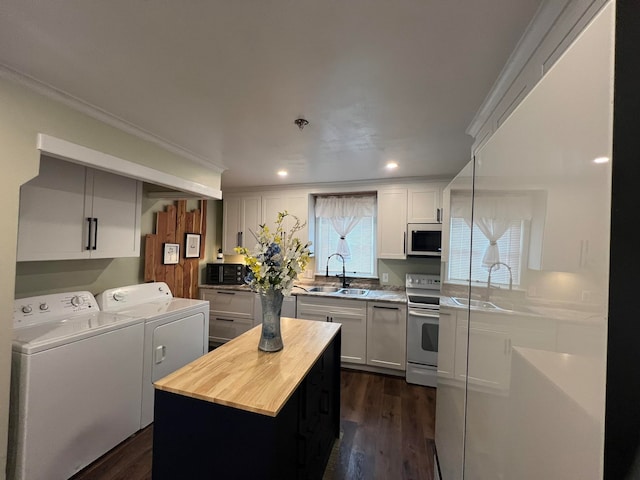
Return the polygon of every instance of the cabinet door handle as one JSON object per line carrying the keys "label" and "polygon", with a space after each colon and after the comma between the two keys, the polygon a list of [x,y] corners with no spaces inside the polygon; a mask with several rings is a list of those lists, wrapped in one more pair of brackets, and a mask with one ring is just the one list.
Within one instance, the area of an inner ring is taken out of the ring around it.
{"label": "cabinet door handle", "polygon": [[94,240],[92,250],[96,250],[97,248],[97,242],[98,222],[98,218],[93,218],[95,224],[94,233]]}
{"label": "cabinet door handle", "polygon": [[374,305],[373,308],[376,309],[396,310],[399,310],[399,307],[394,307],[382,306]]}
{"label": "cabinet door handle", "polygon": [[229,319],[220,317],[216,317],[216,320],[221,321],[230,322],[234,322],[234,319]]}
{"label": "cabinet door handle", "polygon": [[403,234],[403,254],[406,254],[407,235],[406,231]]}
{"label": "cabinet door handle", "polygon": [[216,291],[217,294],[230,295],[235,295],[235,292],[229,291]]}
{"label": "cabinet door handle", "polygon": [[442,222],[442,210],[443,209],[439,208],[437,210],[437,222],[440,223]]}
{"label": "cabinet door handle", "polygon": [[88,227],[88,234],[87,241],[86,250],[91,250],[91,246],[92,228],[92,219],[91,217],[87,217]]}
{"label": "cabinet door handle", "polygon": [[238,246],[242,247],[243,245],[243,231],[242,233],[241,231],[237,233],[237,242]]}

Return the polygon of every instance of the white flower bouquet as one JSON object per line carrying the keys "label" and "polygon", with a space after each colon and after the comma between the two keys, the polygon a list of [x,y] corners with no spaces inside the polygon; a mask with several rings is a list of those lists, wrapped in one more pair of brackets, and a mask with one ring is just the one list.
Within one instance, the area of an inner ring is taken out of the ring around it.
{"label": "white flower bouquet", "polygon": [[[252,232],[258,242],[252,252],[244,247],[236,247],[235,252],[244,255],[247,266],[247,273],[245,280],[252,290],[263,294],[273,290],[281,291],[284,296],[289,295],[299,274],[303,272],[309,261],[311,242],[303,243],[294,235],[306,225],[295,216],[286,211],[278,213],[275,231],[271,231],[264,223],[257,233]],[[296,220],[290,231],[285,232],[282,223],[287,216]]]}

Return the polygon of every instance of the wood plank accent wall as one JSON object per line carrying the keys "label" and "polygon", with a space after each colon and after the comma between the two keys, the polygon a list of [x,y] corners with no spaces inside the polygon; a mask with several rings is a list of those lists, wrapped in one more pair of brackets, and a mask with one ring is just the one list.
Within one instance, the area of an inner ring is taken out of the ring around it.
{"label": "wood plank accent wall", "polygon": [[[207,204],[206,200],[200,200],[200,208],[189,212],[186,211],[186,200],[178,200],[175,205],[168,205],[165,212],[157,212],[156,227],[156,234],[146,234],[145,241],[145,253],[144,276],[144,282],[159,281],[166,282],[175,297],[198,299],[199,261],[205,257],[206,223],[206,212]],[[200,258],[185,258],[185,237],[187,233],[201,234],[200,251]],[[164,243],[176,243],[180,245],[180,254],[179,263],[174,265],[163,265],[163,249]]]}

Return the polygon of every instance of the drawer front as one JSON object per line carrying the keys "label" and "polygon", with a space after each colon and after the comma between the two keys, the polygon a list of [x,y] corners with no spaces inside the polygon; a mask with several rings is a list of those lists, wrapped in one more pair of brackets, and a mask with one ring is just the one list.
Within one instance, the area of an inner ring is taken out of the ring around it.
{"label": "drawer front", "polygon": [[223,343],[233,339],[254,327],[252,321],[242,317],[237,317],[230,315],[211,313],[209,324],[209,341],[212,342]]}
{"label": "drawer front", "polygon": [[238,316],[250,318],[253,322],[254,314],[254,298],[255,294],[251,292],[242,292],[230,290],[213,290],[203,293],[203,299],[210,301],[210,309],[212,317],[217,314]]}
{"label": "drawer front", "polygon": [[330,298],[321,298],[317,297],[311,298],[308,296],[297,296],[297,308],[316,309],[316,310],[336,312],[338,311],[346,313],[357,314],[366,314],[367,303],[366,301],[350,299]]}

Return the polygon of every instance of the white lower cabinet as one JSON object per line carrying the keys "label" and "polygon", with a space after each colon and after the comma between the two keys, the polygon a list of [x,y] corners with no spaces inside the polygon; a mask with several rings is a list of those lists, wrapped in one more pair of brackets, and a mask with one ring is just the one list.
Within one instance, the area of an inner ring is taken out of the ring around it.
{"label": "white lower cabinet", "polygon": [[356,369],[358,364],[387,369],[406,370],[406,305],[387,302],[375,302],[359,300],[304,296],[300,295],[297,299],[297,318],[311,320],[341,323],[342,333],[341,358],[342,364],[352,364]]}
{"label": "white lower cabinet", "polygon": [[367,302],[367,365],[400,370],[406,370],[406,331],[407,313],[405,305],[395,304],[384,302]]}
{"label": "white lower cabinet", "polygon": [[324,298],[316,297],[297,296],[297,318],[311,320],[341,323],[341,359],[342,363],[366,364],[367,332],[367,303],[359,300]]}
{"label": "white lower cabinet", "polygon": [[251,329],[254,325],[255,307],[255,294],[252,292],[248,292],[225,290],[206,289],[200,288],[200,298],[210,302],[209,337],[209,342],[216,344],[224,343]]}
{"label": "white lower cabinet", "polygon": [[518,346],[552,351],[556,351],[556,322],[537,316],[525,316],[514,314],[487,314],[480,312],[459,310],[462,314],[458,314],[455,335],[455,362],[454,371],[456,379],[468,382],[469,386],[486,387],[507,390],[510,384],[512,348]]}

